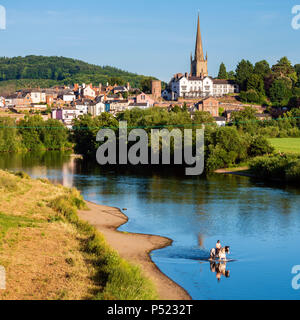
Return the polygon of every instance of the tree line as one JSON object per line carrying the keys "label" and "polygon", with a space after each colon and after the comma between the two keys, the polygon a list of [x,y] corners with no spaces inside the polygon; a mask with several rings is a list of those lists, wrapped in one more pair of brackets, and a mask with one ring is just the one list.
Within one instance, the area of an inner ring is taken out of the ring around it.
{"label": "tree line", "polygon": [[287,57],[283,57],[272,66],[265,60],[257,62],[253,65],[250,61],[244,59],[238,63],[235,71],[227,72],[225,64],[223,62],[220,66],[218,77],[220,79],[231,79],[236,81],[240,87],[240,98],[243,102],[256,103],[277,106],[283,106],[300,107],[300,63],[293,66]]}
{"label": "tree line", "polygon": [[[218,127],[209,113],[199,111],[195,112],[194,119],[191,119],[189,112],[183,109],[178,110],[176,107],[172,112],[159,108],[151,108],[147,110],[135,109],[121,113],[115,118],[111,115],[106,113],[94,118],[89,115],[85,115],[78,119],[74,120],[74,125],[72,135],[72,140],[75,146],[75,152],[83,155],[87,158],[95,158],[95,154],[101,143],[96,141],[97,132],[102,128],[112,128],[115,132],[117,138],[118,134],[119,121],[127,121],[128,128],[145,128],[149,136],[149,141],[151,141],[151,128],[158,128],[171,130],[177,128],[183,131],[185,129],[200,129],[205,123],[205,167],[207,172],[212,172],[217,169],[227,167],[241,163],[251,158],[274,152],[273,148],[264,136],[255,132],[249,133],[242,128],[236,125],[222,127]],[[196,146],[195,134],[193,137],[193,146]],[[174,150],[173,148],[170,153],[173,154]],[[160,148],[160,155],[162,145]]]}
{"label": "tree line", "polygon": [[[299,164],[297,158],[290,158],[286,161],[281,162],[282,155],[277,155],[267,138],[272,137],[300,137],[300,108],[293,108],[284,115],[277,119],[258,121],[255,116],[255,110],[248,106],[244,110],[233,113],[231,123],[224,127],[218,127],[213,118],[208,112],[196,111],[192,120],[188,109],[176,107],[171,112],[161,108],[137,109],[127,110],[116,117],[108,113],[104,113],[97,117],[89,115],[84,115],[73,121],[73,130],[69,131],[59,121],[51,119],[44,121],[40,115],[27,116],[17,124],[13,119],[6,117],[0,118],[0,152],[14,152],[52,150],[64,150],[74,148],[74,152],[95,160],[95,154],[101,143],[96,141],[97,132],[103,128],[110,128],[115,131],[117,139],[119,132],[119,121],[126,121],[129,128],[145,128],[151,142],[151,128],[171,130],[175,128],[180,129],[183,133],[183,129],[199,129],[205,126],[205,168],[207,173],[213,172],[217,169],[234,166],[250,162],[252,170],[257,172],[266,165],[266,177],[272,166],[272,161],[280,164],[278,170],[286,170],[280,174],[292,181],[299,176]],[[171,155],[174,154],[174,143],[171,142]],[[196,135],[193,134],[193,148],[196,144]],[[272,172],[268,175],[272,177],[276,174]],[[161,156],[162,149],[160,145],[159,152]]]}
{"label": "tree line", "polygon": [[7,117],[0,117],[0,152],[18,152],[52,150],[64,150],[71,149],[72,145],[69,140],[69,132],[62,123],[54,119],[49,119],[45,122],[39,114],[34,116],[25,116],[25,118],[17,123],[14,119]]}

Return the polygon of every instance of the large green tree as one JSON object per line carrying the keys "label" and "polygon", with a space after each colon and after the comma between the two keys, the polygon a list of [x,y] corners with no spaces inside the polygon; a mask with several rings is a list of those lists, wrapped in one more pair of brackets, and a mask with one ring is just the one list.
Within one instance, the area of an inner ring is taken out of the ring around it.
{"label": "large green tree", "polygon": [[268,75],[271,71],[269,63],[265,60],[264,60],[257,62],[254,67],[254,73],[258,75],[263,79]]}
{"label": "large green tree", "polygon": [[220,66],[218,75],[218,79],[227,79],[228,77],[228,75],[225,64],[222,62]]}
{"label": "large green tree", "polygon": [[236,76],[234,71],[229,71],[228,74],[228,79],[231,80],[236,80]]}
{"label": "large green tree", "polygon": [[253,66],[251,62],[247,60],[247,61],[243,59],[237,66],[236,71],[236,80],[240,86],[241,90],[246,90],[247,82],[247,81],[253,72]]}
{"label": "large green tree", "polygon": [[250,107],[246,107],[242,110],[233,112],[231,118],[233,122],[237,123],[242,122],[240,123],[244,122],[256,120],[256,115],[255,117],[256,111],[256,110],[249,106]]}
{"label": "large green tree", "polygon": [[22,149],[21,142],[21,137],[17,130],[15,120],[11,118],[5,117],[0,117],[0,152],[14,152],[19,151]]}
{"label": "large green tree", "polygon": [[287,57],[283,57],[272,67],[272,71],[274,76],[274,79],[286,79],[288,86],[289,84],[290,89],[298,82],[298,78],[297,73],[295,69],[290,62]]}
{"label": "large green tree", "polygon": [[68,132],[65,126],[57,120],[51,119],[44,121],[41,116],[37,115],[32,116],[26,116],[24,120],[21,120],[18,124],[18,128],[20,133],[22,137],[22,143],[26,149],[30,151],[43,150],[60,150],[68,148],[71,146],[68,140]]}
{"label": "large green tree", "polygon": [[257,74],[251,74],[247,81],[247,90],[254,90],[260,95],[265,95],[264,82],[261,77]]}
{"label": "large green tree", "polygon": [[275,80],[270,88],[270,97],[271,101],[278,104],[282,104],[285,100],[290,98],[291,96],[291,91],[284,80],[280,79],[276,80]]}

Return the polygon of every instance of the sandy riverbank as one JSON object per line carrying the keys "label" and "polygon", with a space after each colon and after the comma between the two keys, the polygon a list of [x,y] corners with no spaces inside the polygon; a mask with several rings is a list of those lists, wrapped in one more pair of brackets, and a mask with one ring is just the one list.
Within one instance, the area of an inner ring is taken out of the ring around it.
{"label": "sandy riverbank", "polygon": [[237,168],[233,168],[219,169],[215,171],[215,173],[220,174],[229,174],[243,176],[250,177],[254,177],[254,175],[250,173],[249,168],[250,167],[239,167]]}
{"label": "sandy riverbank", "polygon": [[165,300],[191,300],[191,298],[187,292],[161,272],[151,259],[150,255],[151,251],[165,247],[172,244],[172,240],[162,237],[150,235],[146,235],[129,233],[125,233],[117,231],[120,226],[127,223],[128,219],[119,209],[87,202],[90,211],[80,211],[79,214],[80,218],[88,222],[99,230],[105,237],[109,245],[117,251],[121,257],[133,263],[141,266],[146,276],[151,279],[156,286],[160,299]]}

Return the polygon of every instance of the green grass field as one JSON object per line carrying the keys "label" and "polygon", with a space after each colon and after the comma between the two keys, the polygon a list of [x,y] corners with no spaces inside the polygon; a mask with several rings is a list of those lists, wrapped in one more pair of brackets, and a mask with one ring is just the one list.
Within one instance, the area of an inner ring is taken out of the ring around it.
{"label": "green grass field", "polygon": [[273,139],[268,139],[273,146],[275,147],[276,151],[285,153],[296,154],[300,155],[300,138],[275,138]]}

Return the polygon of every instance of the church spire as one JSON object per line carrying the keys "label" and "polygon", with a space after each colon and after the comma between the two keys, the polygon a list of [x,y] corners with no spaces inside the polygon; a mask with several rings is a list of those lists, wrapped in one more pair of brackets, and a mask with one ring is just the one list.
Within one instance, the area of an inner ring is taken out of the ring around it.
{"label": "church spire", "polygon": [[198,18],[197,35],[196,41],[195,56],[195,60],[197,60],[204,61],[204,57],[202,41],[200,26],[200,17],[198,13]]}
{"label": "church spire", "polygon": [[196,41],[195,56],[193,60],[192,58],[191,65],[191,76],[197,77],[201,77],[202,78],[208,76],[208,67],[207,54],[205,59],[204,56],[202,41],[200,26],[200,16],[198,13],[198,19],[197,34]]}

